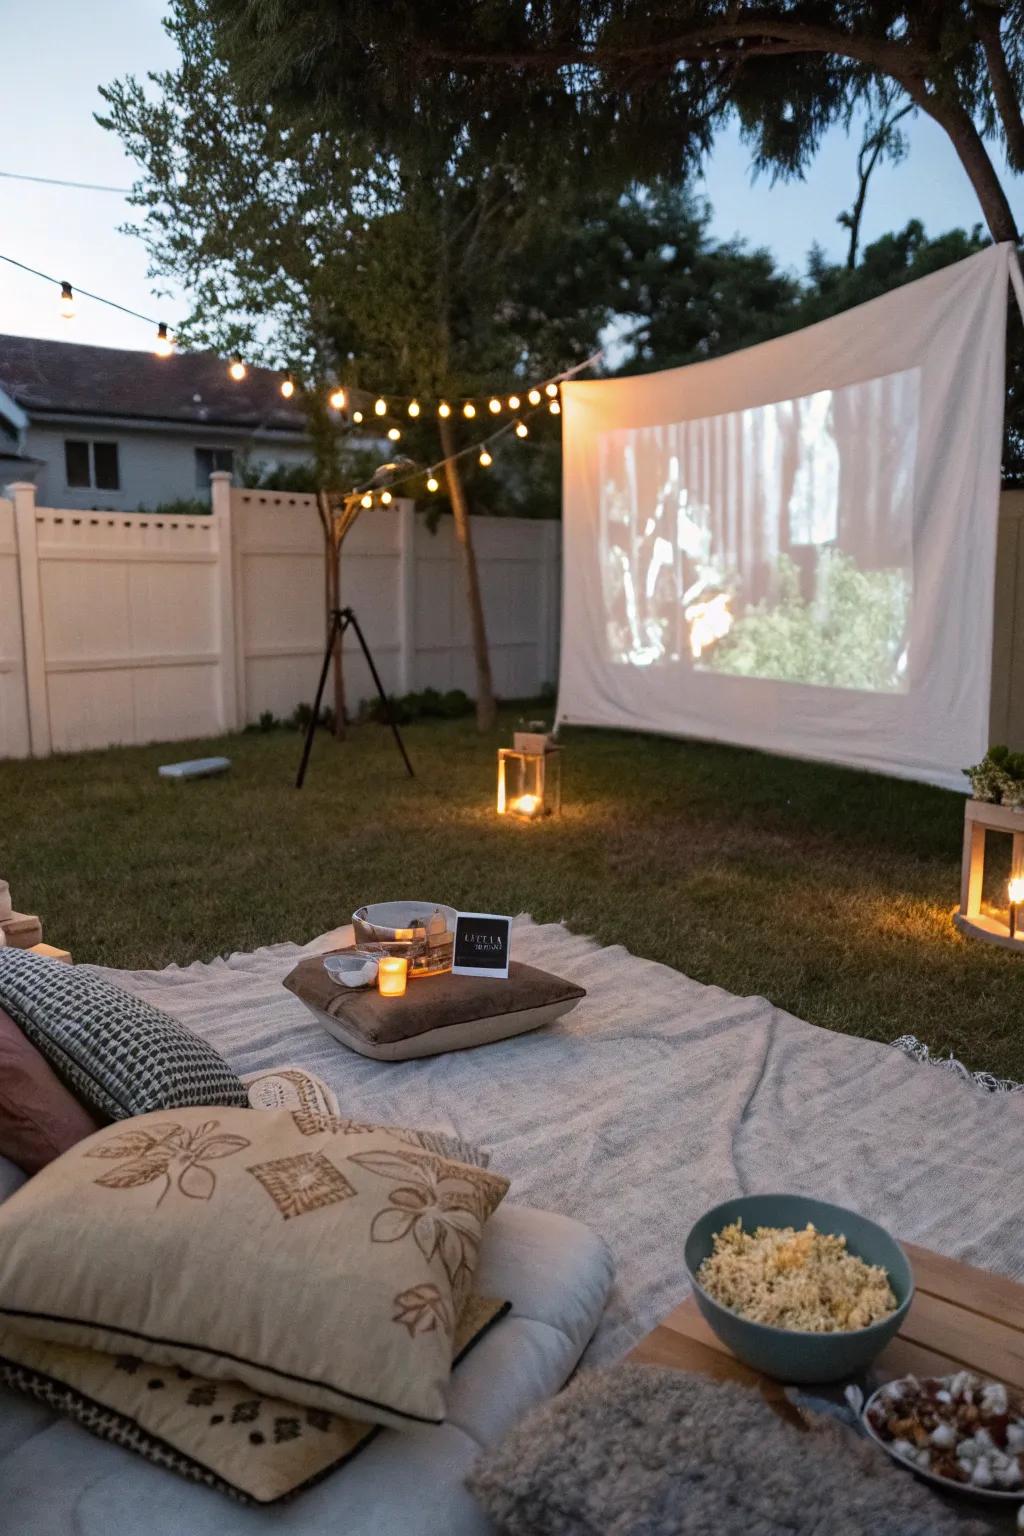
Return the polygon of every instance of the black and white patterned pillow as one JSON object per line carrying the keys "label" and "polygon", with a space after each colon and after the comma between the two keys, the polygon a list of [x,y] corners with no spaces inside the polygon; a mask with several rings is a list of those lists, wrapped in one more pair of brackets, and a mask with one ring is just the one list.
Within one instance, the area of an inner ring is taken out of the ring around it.
{"label": "black and white patterned pillow", "polygon": [[247,1106],[246,1087],[214,1049],[179,1022],[147,1002],[122,991],[87,970],[11,948],[0,949],[0,1006],[12,1017],[35,1046],[84,1103],[115,1121],[155,1110],[192,1106]]}

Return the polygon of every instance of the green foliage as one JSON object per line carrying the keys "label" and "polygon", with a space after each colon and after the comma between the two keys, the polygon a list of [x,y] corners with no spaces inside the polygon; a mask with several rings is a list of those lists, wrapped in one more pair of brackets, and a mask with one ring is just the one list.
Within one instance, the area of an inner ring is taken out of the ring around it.
{"label": "green foliage", "polygon": [[[393,721],[400,725],[423,719],[457,719],[473,714],[476,703],[462,690],[449,690],[443,694],[431,687],[401,696],[390,695],[388,701]],[[379,696],[362,700],[358,717],[360,722],[387,723],[387,714]]]}
{"label": "green foliage", "polygon": [[[312,707],[311,703],[301,702],[284,723],[289,730],[305,733],[312,717]],[[317,728],[333,733],[335,725],[334,711],[329,706],[323,705],[320,710],[317,720]]]}
{"label": "green foliage", "polygon": [[1024,806],[1024,753],[1010,751],[1006,745],[995,745],[990,747],[980,763],[963,770],[970,782],[974,798],[989,802],[1001,803],[1014,807]]}
{"label": "green foliage", "polygon": [[220,50],[230,59],[247,98],[300,121],[329,122],[339,134],[363,130],[407,166],[428,164],[468,137],[491,160],[516,165],[542,190],[567,174],[619,190],[639,180],[683,179],[724,121],[736,116],[757,166],[779,176],[800,176],[829,130],[890,84],[935,118],[954,143],[980,195],[991,205],[990,222],[1008,220],[998,239],[1012,235],[1012,222],[983,140],[1004,135],[1011,166],[1024,170],[1024,136],[1018,104],[1024,79],[1024,0],[1008,0],[998,6],[963,0],[924,4],[917,0],[850,0],[829,7],[818,0],[771,0],[744,6],[728,0],[553,0],[530,6],[437,0],[430,6],[384,6],[370,0],[208,0]]}
{"label": "green foliage", "polygon": [[186,518],[198,516],[208,517],[211,513],[211,505],[209,497],[181,497],[159,503],[151,509],[141,503],[136,510],[141,513],[172,518]]}
{"label": "green foliage", "polygon": [[807,602],[800,593],[800,571],[789,557],[781,554],[778,564],[778,594],[739,617],[728,634],[712,649],[702,664],[713,670],[734,675],[873,691],[898,691],[904,686],[896,666],[905,643],[910,591],[906,578],[897,570],[861,572],[851,558],[839,551],[825,549],[819,553],[814,598]]}

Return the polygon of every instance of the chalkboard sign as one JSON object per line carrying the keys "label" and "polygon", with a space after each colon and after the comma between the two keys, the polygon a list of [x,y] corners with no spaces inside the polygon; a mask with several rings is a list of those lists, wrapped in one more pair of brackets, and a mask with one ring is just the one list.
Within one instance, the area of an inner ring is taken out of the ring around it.
{"label": "chalkboard sign", "polygon": [[492,914],[474,913],[458,913],[456,920],[452,974],[508,979],[509,971],[511,918]]}

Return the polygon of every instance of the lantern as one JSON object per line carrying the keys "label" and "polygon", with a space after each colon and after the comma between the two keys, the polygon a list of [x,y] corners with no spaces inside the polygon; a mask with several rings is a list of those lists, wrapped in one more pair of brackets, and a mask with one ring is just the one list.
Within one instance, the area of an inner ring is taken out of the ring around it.
{"label": "lantern", "polygon": [[561,750],[545,732],[515,732],[513,747],[498,749],[497,810],[499,815],[513,815],[525,820],[536,820],[561,811]]}
{"label": "lantern", "polygon": [[[1019,951],[1024,950],[1024,808],[972,799],[965,801],[965,824],[960,907],[954,917],[955,926],[965,935]],[[1005,921],[991,909],[983,911],[982,895],[985,872],[986,835],[990,830],[1012,834],[1011,874],[1006,886],[1007,917]]]}

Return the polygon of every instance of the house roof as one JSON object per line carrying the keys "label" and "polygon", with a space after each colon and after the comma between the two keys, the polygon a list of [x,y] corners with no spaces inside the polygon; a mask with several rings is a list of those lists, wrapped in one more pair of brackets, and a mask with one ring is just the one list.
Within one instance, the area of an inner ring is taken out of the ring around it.
{"label": "house roof", "polygon": [[250,367],[245,381],[230,380],[224,360],[210,352],[182,353],[161,360],[150,352],[0,334],[0,389],[4,390],[32,417],[47,416],[114,417],[305,434],[303,414],[280,397],[280,375],[268,369]]}

